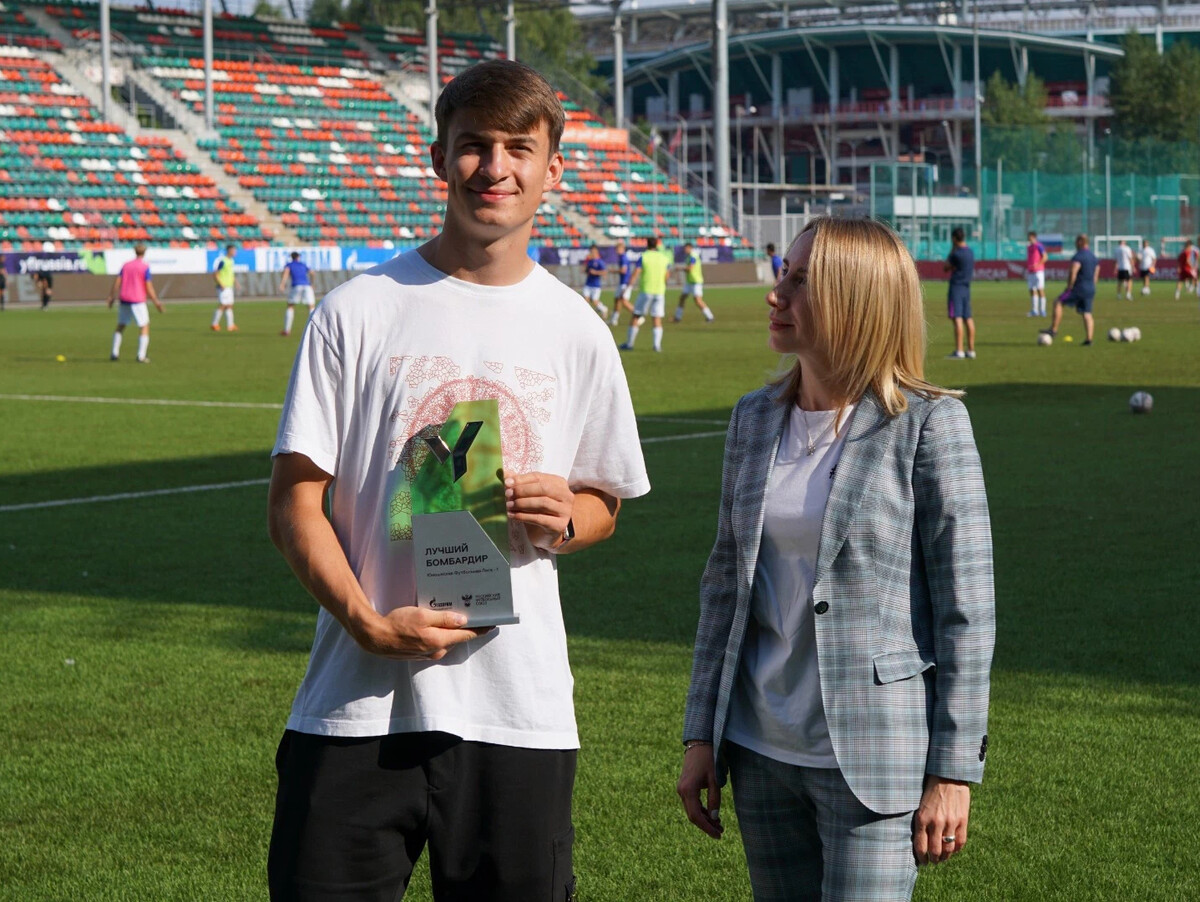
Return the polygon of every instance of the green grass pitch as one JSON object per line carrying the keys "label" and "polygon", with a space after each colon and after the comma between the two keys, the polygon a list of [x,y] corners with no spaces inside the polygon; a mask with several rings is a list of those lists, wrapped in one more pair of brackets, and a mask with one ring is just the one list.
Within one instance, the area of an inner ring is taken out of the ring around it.
{"label": "green grass pitch", "polygon": [[[0,506],[221,483],[251,483],[219,490],[0,512],[0,900],[194,900],[264,899],[266,849],[273,802],[273,754],[309,649],[315,610],[265,536],[265,485],[278,410],[297,340],[281,338],[282,303],[241,303],[238,334],[210,333],[211,304],[173,304],[153,321],[150,366],[135,365],[131,333],[119,365],[107,360],[114,313],[97,306],[0,314]],[[1200,525],[1200,309],[1159,284],[1153,298],[1117,303],[1107,282],[1097,303],[1098,342],[1085,349],[1079,317],[1071,315],[1053,347],[1038,347],[1020,283],[976,285],[979,359],[952,362],[941,284],[928,284],[929,377],[965,390],[984,464],[995,535],[998,630],[986,781],[975,793],[968,848],[955,861],[923,873],[916,895],[921,900],[1175,900],[1200,898],[1195,750],[1200,747]],[[725,840],[712,842],[686,823],[674,792],[699,577],[714,534],[722,449],[720,431],[733,402],[772,372],[761,289],[709,289],[716,322],[706,326],[692,307],[682,325],[667,325],[664,354],[653,354],[647,333],[624,359],[644,437],[691,436],[644,445],[654,491],[626,506],[613,541],[563,562],[561,573],[583,746],[575,800],[576,864],[583,901],[750,899],[732,805]],[[260,406],[159,406],[27,399],[17,395],[234,402]],[[1113,345],[1103,335],[1110,326],[1141,326],[1142,342]],[[1155,395],[1152,415],[1132,416],[1126,401],[1139,388]],[[429,900],[428,881],[419,868],[408,898]]]}

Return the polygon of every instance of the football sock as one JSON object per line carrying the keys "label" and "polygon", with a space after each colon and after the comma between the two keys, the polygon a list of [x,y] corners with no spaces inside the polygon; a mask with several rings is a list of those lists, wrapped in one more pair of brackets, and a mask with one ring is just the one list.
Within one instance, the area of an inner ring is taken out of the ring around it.
{"label": "football sock", "polygon": [[674,314],[673,318],[673,322],[677,323],[682,321],[684,311],[682,307],[677,307]]}
{"label": "football sock", "polygon": [[149,340],[149,335],[139,335],[138,343],[137,358],[140,360],[145,359],[148,348]]}
{"label": "football sock", "polygon": [[289,305],[286,309],[285,318],[284,331],[290,332],[293,326],[294,318],[294,307]]}
{"label": "football sock", "polygon": [[710,322],[714,320],[714,315],[710,308],[706,308],[702,311],[705,319]]}
{"label": "football sock", "polygon": [[663,327],[659,326],[652,329],[653,343],[654,350],[661,351],[663,331]]}
{"label": "football sock", "polygon": [[219,306],[216,311],[213,318],[212,325],[214,327],[218,327],[222,313],[222,308]]}
{"label": "football sock", "polygon": [[112,344],[111,355],[113,357],[119,356],[123,336],[121,332],[114,332]]}
{"label": "football sock", "polygon": [[639,330],[638,325],[631,325],[629,328],[626,343],[628,346],[633,347]]}
{"label": "football sock", "polygon": [[234,325],[234,313],[232,305],[230,305],[225,307],[225,311],[227,327],[232,328]]}

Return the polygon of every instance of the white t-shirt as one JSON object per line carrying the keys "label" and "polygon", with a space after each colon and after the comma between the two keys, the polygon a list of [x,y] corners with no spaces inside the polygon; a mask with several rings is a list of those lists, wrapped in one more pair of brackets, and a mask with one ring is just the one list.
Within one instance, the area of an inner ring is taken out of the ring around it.
{"label": "white t-shirt", "polygon": [[[416,602],[411,533],[390,534],[389,507],[411,505],[408,475],[414,436],[426,426],[442,424],[459,400],[499,399],[506,471],[517,473],[538,471],[562,475],[575,487],[591,487],[624,499],[650,491],[624,371],[607,327],[570,290],[539,266],[516,286],[485,287],[449,278],[411,250],[331,291],[310,318],[298,351],[273,454],[300,452],[334,477],[330,520],[367,597],[381,613]],[[401,732],[442,731],[470,740],[528,748],[578,748],[555,556],[534,548],[514,521],[511,563],[514,606],[521,621],[454,648],[440,661],[396,661],[364,652],[331,615],[321,608],[309,665],[293,706],[287,728],[320,735],[375,736]]]}
{"label": "white t-shirt", "polygon": [[752,613],[731,705],[727,734],[729,740],[775,760],[804,767],[837,768],[823,705],[811,594],[823,520],[835,468],[843,448],[853,407],[848,407],[837,436],[833,427],[836,411],[808,411],[806,424],[817,450],[811,456],[806,453],[806,430],[800,408],[795,405],[784,429],[766,489],[762,536],[752,592]]}
{"label": "white t-shirt", "polygon": [[1149,246],[1142,246],[1140,253],[1140,269],[1148,270],[1154,266],[1157,256],[1153,248]]}
{"label": "white t-shirt", "polygon": [[1118,246],[1116,250],[1115,257],[1116,266],[1118,270],[1124,270],[1128,271],[1132,270],[1133,250],[1127,246]]}

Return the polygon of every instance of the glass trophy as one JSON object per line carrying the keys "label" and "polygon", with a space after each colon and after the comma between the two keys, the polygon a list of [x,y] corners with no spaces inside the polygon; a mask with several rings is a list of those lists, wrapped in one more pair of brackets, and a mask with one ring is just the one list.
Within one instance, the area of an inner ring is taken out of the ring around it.
{"label": "glass trophy", "polygon": [[425,443],[428,450],[411,483],[411,520],[418,606],[440,611],[456,611],[468,616],[468,626],[485,626],[516,623],[519,619],[513,609],[510,569],[510,543],[505,491],[498,401],[493,399],[458,402],[437,435],[427,434],[416,440]]}

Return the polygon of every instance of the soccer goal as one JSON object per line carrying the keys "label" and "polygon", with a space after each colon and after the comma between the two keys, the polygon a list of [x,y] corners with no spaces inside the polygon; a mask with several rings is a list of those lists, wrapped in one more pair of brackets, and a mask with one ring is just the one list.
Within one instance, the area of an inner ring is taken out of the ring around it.
{"label": "soccer goal", "polygon": [[1097,235],[1093,237],[1092,249],[1098,258],[1106,258],[1113,257],[1120,241],[1124,240],[1135,253],[1141,248],[1143,236],[1139,234],[1135,235]]}

